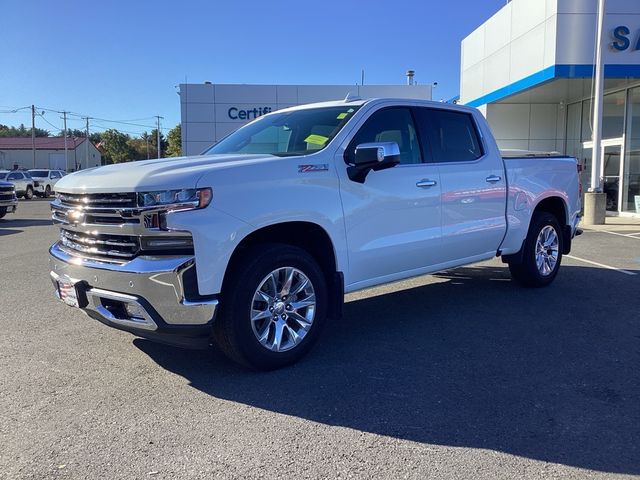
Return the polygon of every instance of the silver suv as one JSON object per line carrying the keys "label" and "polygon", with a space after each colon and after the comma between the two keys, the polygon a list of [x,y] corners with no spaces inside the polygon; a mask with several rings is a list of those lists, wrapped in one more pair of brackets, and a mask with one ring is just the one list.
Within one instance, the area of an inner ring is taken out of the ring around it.
{"label": "silver suv", "polygon": [[35,183],[28,171],[15,170],[11,171],[4,170],[6,171],[0,171],[0,181],[5,181],[11,183],[15,186],[16,194],[19,197],[30,199],[34,196],[36,181]]}

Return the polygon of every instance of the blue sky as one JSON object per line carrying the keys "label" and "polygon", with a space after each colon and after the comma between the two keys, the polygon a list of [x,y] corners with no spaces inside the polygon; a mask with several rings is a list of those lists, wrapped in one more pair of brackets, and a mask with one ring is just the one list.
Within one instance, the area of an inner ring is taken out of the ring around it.
{"label": "blue sky", "polygon": [[[0,35],[0,110],[34,104],[38,106],[71,111],[110,120],[131,120],[142,125],[153,125],[153,115],[164,116],[163,127],[170,128],[180,121],[179,100],[175,86],[187,77],[188,82],[290,84],[354,84],[360,81],[361,68],[365,68],[367,84],[403,84],[405,69],[414,68],[418,83],[438,82],[433,99],[450,98],[459,93],[460,41],[504,5],[505,0],[421,1],[349,1],[323,0],[319,2],[287,1],[123,1],[85,2],[76,1],[24,0],[3,2]],[[47,111],[43,118],[37,117],[36,126],[54,131],[63,126],[58,114]],[[150,129],[142,126],[122,125],[94,120],[92,128],[96,130],[112,127],[135,134]],[[24,111],[16,114],[0,113],[0,124],[30,124],[30,112]],[[82,128],[82,121],[71,116],[69,128]]]}

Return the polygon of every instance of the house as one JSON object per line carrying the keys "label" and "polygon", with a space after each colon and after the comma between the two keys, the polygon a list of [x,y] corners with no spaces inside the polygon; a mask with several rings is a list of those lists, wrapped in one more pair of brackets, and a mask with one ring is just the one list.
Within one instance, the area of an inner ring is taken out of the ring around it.
{"label": "house", "polygon": [[62,169],[68,172],[91,167],[100,166],[102,161],[100,152],[91,141],[86,142],[84,138],[66,138],[67,151],[65,156],[65,137],[35,137],[35,160],[34,156],[34,148],[31,137],[0,137],[0,169],[27,168],[41,168]]}

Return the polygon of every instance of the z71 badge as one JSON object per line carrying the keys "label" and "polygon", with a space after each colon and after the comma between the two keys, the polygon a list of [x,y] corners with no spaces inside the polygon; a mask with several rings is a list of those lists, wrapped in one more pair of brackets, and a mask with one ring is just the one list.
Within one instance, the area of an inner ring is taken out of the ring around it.
{"label": "z71 badge", "polygon": [[304,165],[298,165],[298,173],[318,172],[319,171],[328,171],[329,168],[328,164],[308,164]]}

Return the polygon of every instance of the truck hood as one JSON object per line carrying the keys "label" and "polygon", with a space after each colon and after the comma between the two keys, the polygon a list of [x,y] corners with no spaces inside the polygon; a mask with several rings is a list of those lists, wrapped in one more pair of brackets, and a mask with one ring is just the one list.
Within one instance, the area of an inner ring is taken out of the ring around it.
{"label": "truck hood", "polygon": [[230,168],[260,163],[280,161],[280,157],[269,155],[262,155],[219,154],[206,156],[179,157],[129,162],[82,170],[65,176],[56,183],[55,191],[65,193],[102,193],[135,192],[187,188],[195,188],[200,177],[204,174],[213,170]]}

